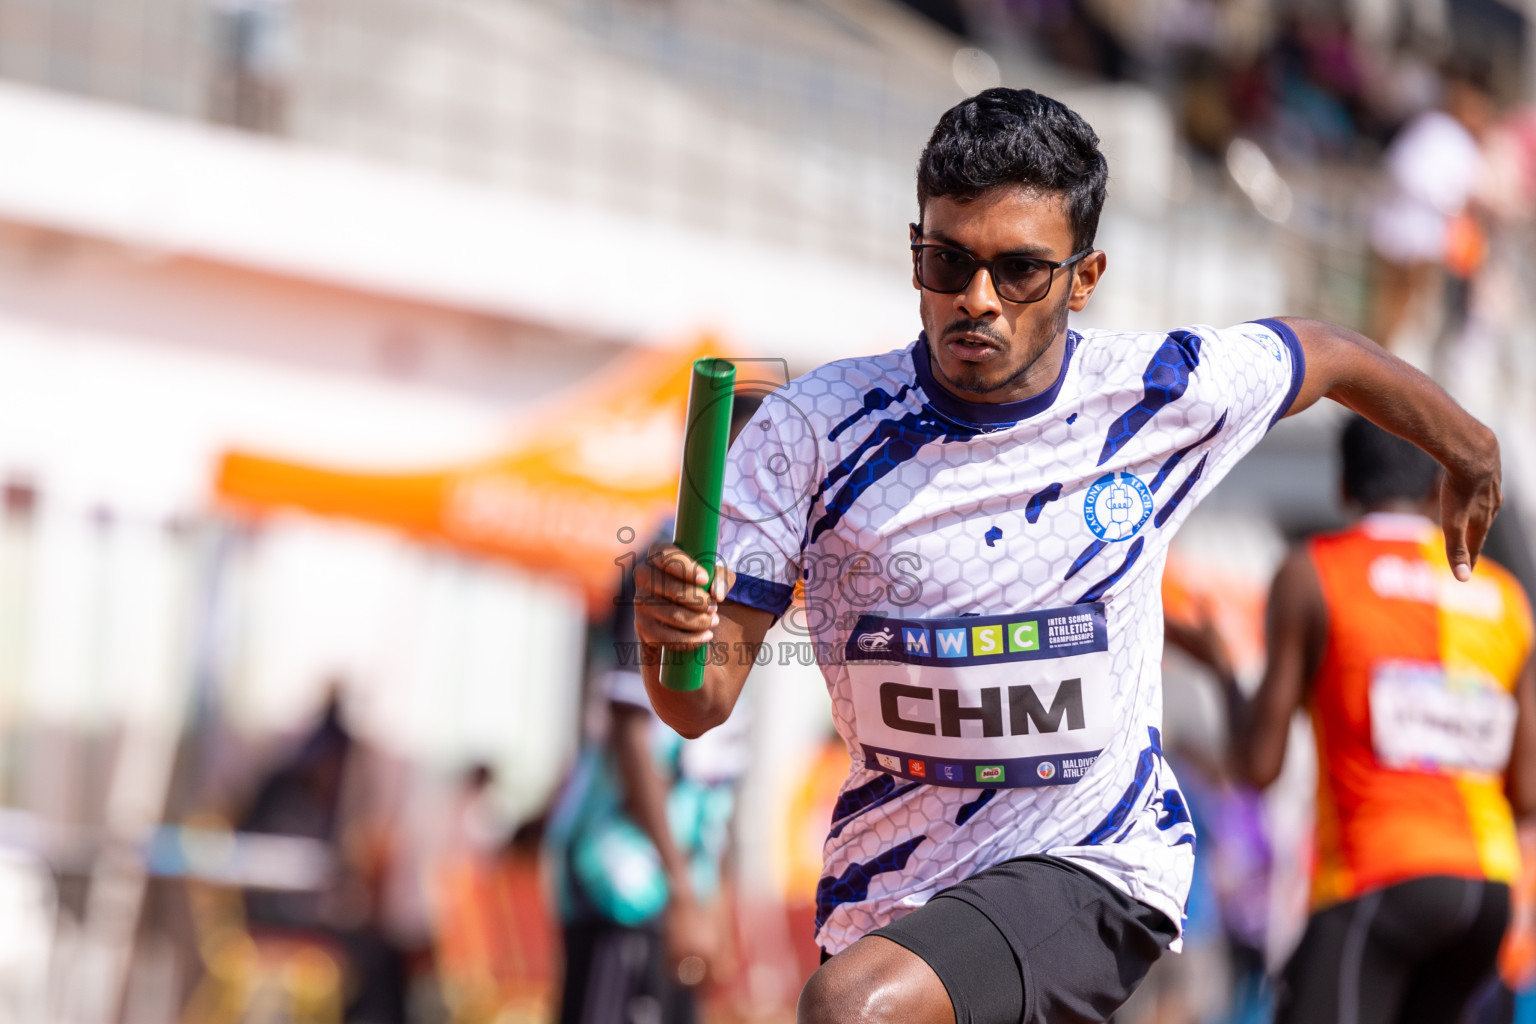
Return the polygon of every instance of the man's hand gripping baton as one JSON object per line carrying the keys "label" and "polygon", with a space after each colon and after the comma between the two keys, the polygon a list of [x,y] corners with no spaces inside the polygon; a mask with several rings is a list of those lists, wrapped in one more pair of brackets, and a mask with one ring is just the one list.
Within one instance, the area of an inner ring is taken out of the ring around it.
{"label": "man's hand gripping baton", "polygon": [[[678,495],[674,543],[709,573],[709,587],[713,584],[717,560],[720,509],[732,410],[736,370],[732,363],[716,357],[695,360],[690,388],[681,478]],[[707,644],[690,651],[663,650],[660,678],[663,685],[672,690],[689,691],[701,688],[708,655]]]}

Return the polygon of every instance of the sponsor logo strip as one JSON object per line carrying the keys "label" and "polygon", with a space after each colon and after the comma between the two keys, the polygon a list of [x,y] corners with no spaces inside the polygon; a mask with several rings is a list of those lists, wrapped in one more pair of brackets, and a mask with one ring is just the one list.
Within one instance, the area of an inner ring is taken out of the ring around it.
{"label": "sponsor logo strip", "polygon": [[848,661],[869,661],[952,667],[1047,659],[1108,650],[1108,636],[1103,602],[1002,615],[908,620],[868,614],[860,618],[846,645],[845,655]]}
{"label": "sponsor logo strip", "polygon": [[980,761],[957,759],[943,759],[927,756],[918,757],[902,752],[878,749],[864,745],[866,768],[933,785],[961,788],[1016,788],[1074,784],[1087,775],[1101,751],[1089,751],[1036,757]]}

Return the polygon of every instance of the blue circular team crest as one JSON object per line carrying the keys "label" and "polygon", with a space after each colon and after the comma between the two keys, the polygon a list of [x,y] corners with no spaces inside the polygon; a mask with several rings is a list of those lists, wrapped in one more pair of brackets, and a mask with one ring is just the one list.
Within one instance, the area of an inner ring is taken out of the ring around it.
{"label": "blue circular team crest", "polygon": [[1138,532],[1152,514],[1154,502],[1150,491],[1144,483],[1132,473],[1109,473],[1095,481],[1086,492],[1084,510],[1085,521],[1092,532],[1100,539],[1113,542],[1126,540]]}

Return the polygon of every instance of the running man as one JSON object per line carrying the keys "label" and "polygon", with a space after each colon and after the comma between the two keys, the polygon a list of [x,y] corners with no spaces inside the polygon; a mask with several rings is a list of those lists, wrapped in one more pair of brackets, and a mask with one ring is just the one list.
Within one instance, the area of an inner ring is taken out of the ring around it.
{"label": "running man", "polygon": [[818,892],[817,939],[828,958],[801,993],[801,1022],[1102,1022],[1121,1004],[1162,951],[1177,944],[1196,841],[1176,780],[1161,756],[1160,579],[1169,540],[1189,512],[1278,419],[1329,395],[1428,449],[1447,469],[1443,516],[1450,559],[1468,577],[1500,499],[1497,441],[1432,382],[1357,333],[1295,318],[1147,333],[1068,329],[1068,314],[1085,308],[1108,263],[1093,244],[1108,173],[1093,130],[1066,106],[1028,90],[990,89],[943,115],[917,165],[919,220],[910,230],[923,333],[903,350],[828,363],[770,396],[729,453],[720,554],[728,570],[706,594],[702,570],[670,545],[654,548],[637,579],[637,628],[646,655],[713,642],[717,653],[698,692],[668,692],[650,665],[645,682],[659,716],[693,737],[727,719],[752,661],[750,655],[803,579],[805,599],[787,624],[811,636],[853,764],[832,820]]}
{"label": "running man", "polygon": [[1533,626],[1526,596],[1511,574],[1485,559],[1465,585],[1454,581],[1433,527],[1439,467],[1419,449],[1356,417],[1342,433],[1342,497],[1363,516],[1341,533],[1317,537],[1291,554],[1274,579],[1269,608],[1269,663],[1258,693],[1251,704],[1229,685],[1234,767],[1253,785],[1265,787],[1279,775],[1293,712],[1305,705],[1311,717],[1319,761],[1312,918],[1281,980],[1278,1020],[1282,1024],[1454,1024],[1478,985],[1491,979],[1509,914],[1511,885],[1520,869],[1513,815],[1536,812],[1536,684],[1531,659]]}

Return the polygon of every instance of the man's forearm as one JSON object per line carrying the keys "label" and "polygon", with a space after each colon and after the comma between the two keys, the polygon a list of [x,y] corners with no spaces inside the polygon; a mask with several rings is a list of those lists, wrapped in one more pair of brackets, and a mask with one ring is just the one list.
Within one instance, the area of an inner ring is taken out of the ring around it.
{"label": "man's forearm", "polygon": [[1244,694],[1234,680],[1229,680],[1222,686],[1228,734],[1228,767],[1234,779],[1244,785],[1257,789],[1267,788],[1278,776],[1283,765],[1289,725],[1288,715],[1277,733],[1272,725],[1261,725],[1256,713],[1257,701]]}
{"label": "man's forearm", "polygon": [[1436,458],[1447,471],[1464,478],[1496,470],[1498,446],[1492,431],[1471,415],[1428,376],[1353,330],[1320,321],[1284,318],[1301,340],[1307,364],[1307,377],[1294,408],[1297,412],[1323,396],[1334,400],[1397,435],[1414,443]]}
{"label": "man's forearm", "polygon": [[1383,428],[1414,443],[1435,458],[1447,471],[1440,493],[1440,512],[1449,563],[1457,579],[1469,580],[1488,529],[1502,502],[1499,448],[1496,437],[1427,376],[1355,332],[1318,321],[1289,319],[1285,321],[1295,331],[1306,358],[1306,374],[1293,412],[1305,408],[1320,397],[1328,397],[1357,412]]}

